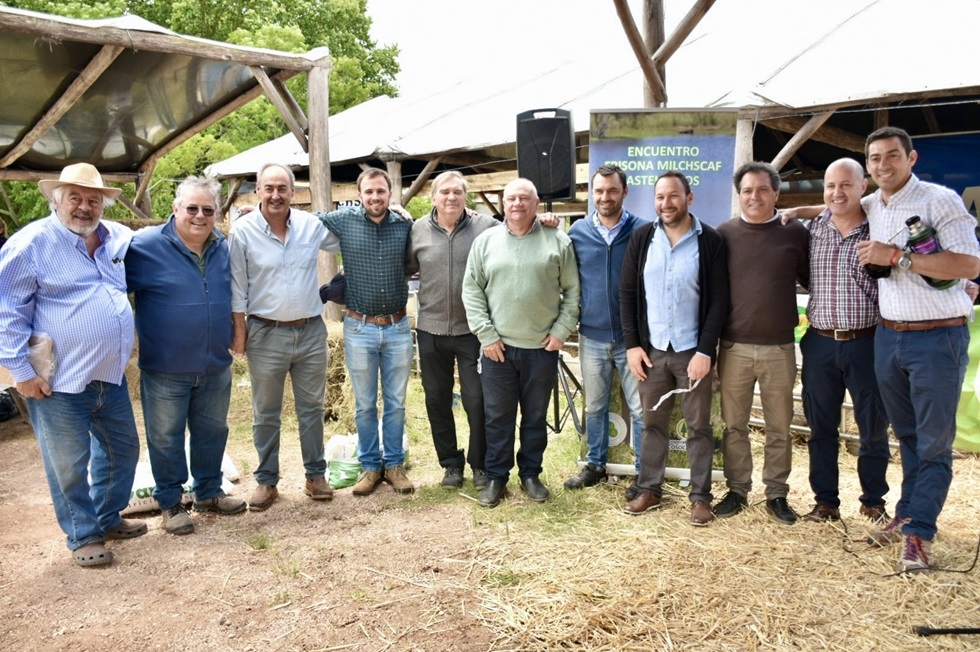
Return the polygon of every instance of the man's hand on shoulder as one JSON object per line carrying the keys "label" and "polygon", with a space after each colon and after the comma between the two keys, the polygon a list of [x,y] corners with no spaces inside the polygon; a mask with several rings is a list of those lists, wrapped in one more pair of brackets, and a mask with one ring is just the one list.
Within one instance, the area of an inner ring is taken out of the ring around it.
{"label": "man's hand on shoulder", "polygon": [[802,220],[815,219],[826,209],[826,205],[813,205],[811,206],[804,206],[782,209],[779,212],[781,216],[781,221],[783,225],[795,220]]}
{"label": "man's hand on shoulder", "polygon": [[16,383],[16,391],[25,398],[40,399],[51,395],[52,391],[48,383],[38,376],[26,381]]}
{"label": "man's hand on shoulder", "polygon": [[414,221],[414,217],[402,206],[398,204],[390,204],[389,209],[391,212],[396,214],[408,221]]}
{"label": "man's hand on shoulder", "polygon": [[553,228],[557,228],[562,225],[564,222],[563,218],[550,212],[548,212],[538,216],[538,220],[542,225]]}

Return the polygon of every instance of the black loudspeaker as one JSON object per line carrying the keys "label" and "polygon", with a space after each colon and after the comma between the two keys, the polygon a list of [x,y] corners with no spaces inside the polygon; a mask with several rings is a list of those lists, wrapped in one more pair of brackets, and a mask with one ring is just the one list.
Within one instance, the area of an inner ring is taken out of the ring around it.
{"label": "black loudspeaker", "polygon": [[575,198],[575,137],[570,112],[562,109],[538,109],[517,114],[517,159],[519,176],[534,182],[539,198],[545,200],[566,200]]}

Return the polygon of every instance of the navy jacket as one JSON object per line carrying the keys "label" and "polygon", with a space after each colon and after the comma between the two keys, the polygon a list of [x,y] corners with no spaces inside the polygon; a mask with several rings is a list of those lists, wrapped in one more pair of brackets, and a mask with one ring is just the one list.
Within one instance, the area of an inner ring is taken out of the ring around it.
{"label": "navy jacket", "polygon": [[[700,290],[698,318],[698,338],[697,351],[716,359],[718,341],[728,315],[730,303],[727,250],[724,240],[715,229],[701,222],[702,232],[698,237],[699,259],[698,277]],[[650,349],[649,330],[643,273],[656,222],[639,226],[632,234],[622,272],[620,299],[624,337],[627,350],[641,345],[646,352]]]}
{"label": "navy jacket", "polygon": [[194,254],[179,240],[172,215],[165,225],[141,230],[135,234],[125,259],[127,287],[134,297],[136,331],[139,339],[139,365],[141,369],[159,373],[203,375],[219,371],[231,365],[230,349],[232,336],[230,263],[226,238],[216,230],[217,240],[210,245],[205,253],[206,276],[202,276]]}
{"label": "navy jacket", "polygon": [[608,245],[593,223],[593,214],[574,222],[567,233],[572,241],[578,265],[581,289],[580,333],[590,339],[605,342],[617,341],[623,338],[619,301],[620,276],[631,234],[643,221],[624,210],[623,222],[612,243]]}

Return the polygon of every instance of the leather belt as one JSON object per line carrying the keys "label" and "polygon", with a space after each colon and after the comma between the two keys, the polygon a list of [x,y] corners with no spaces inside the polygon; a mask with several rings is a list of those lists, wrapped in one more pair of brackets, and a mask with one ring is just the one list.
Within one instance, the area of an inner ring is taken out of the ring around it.
{"label": "leather belt", "polygon": [[253,315],[249,315],[251,318],[269,326],[276,327],[295,327],[304,326],[313,320],[319,317],[310,317],[294,320],[286,321],[272,320]]}
{"label": "leather belt", "polygon": [[882,323],[885,327],[899,332],[914,331],[925,331],[945,327],[957,327],[967,325],[967,317],[957,317],[953,318],[934,320],[910,321],[893,321],[882,319]]}
{"label": "leather belt", "polygon": [[839,341],[849,341],[874,335],[876,329],[875,325],[867,328],[847,330],[839,329],[828,330],[813,328],[808,329],[820,335]]}
{"label": "leather belt", "polygon": [[373,316],[365,315],[353,310],[348,309],[346,315],[356,320],[380,326],[384,326],[391,325],[401,320],[406,315],[406,311],[403,309],[391,315],[379,315]]}

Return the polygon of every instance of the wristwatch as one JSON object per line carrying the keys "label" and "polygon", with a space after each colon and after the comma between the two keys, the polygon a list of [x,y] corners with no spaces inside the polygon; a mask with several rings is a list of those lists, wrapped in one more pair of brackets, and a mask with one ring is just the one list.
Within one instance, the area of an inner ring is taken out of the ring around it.
{"label": "wristwatch", "polygon": [[909,270],[912,262],[911,259],[911,252],[905,251],[898,261],[897,265],[899,269],[905,271]]}

